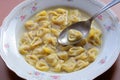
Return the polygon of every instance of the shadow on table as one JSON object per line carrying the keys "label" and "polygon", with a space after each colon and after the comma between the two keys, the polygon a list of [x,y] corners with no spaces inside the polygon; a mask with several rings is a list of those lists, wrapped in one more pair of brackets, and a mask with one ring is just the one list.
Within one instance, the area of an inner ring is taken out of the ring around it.
{"label": "shadow on table", "polygon": [[93,80],[114,80],[112,79],[116,69],[117,68],[116,63],[111,67],[111,68],[101,75],[99,76],[95,79]]}
{"label": "shadow on table", "polygon": [[26,80],[19,77],[12,71],[8,69],[8,73],[9,73],[10,80]]}

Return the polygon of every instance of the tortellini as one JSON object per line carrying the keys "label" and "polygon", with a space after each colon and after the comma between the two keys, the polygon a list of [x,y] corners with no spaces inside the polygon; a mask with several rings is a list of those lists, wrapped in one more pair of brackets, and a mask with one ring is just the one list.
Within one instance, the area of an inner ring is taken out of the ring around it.
{"label": "tortellini", "polygon": [[36,22],[44,21],[48,19],[49,16],[48,15],[46,11],[44,11],[46,10],[42,11],[35,15],[35,18],[34,18]]}
{"label": "tortellini", "polygon": [[71,42],[76,41],[82,39],[82,33],[79,31],[74,29],[70,29],[68,32],[68,40]]}
{"label": "tortellini", "polygon": [[26,55],[26,60],[29,64],[34,65],[35,65],[38,60],[38,57],[35,55]]}
{"label": "tortellini", "polygon": [[34,20],[30,20],[25,23],[25,27],[29,30],[33,30],[37,29],[38,25],[39,24],[33,21]]}
{"label": "tortellini", "polygon": [[83,39],[85,38],[81,39],[79,43],[75,44],[77,46],[82,46],[82,47],[86,45],[87,43],[87,39]]}
{"label": "tortellini", "polygon": [[[68,33],[68,40],[70,41],[74,41],[81,40],[78,44],[72,45],[59,45],[57,39],[61,31],[65,29],[68,26],[81,20],[85,20],[83,19],[87,17],[82,15],[84,15],[84,13],[83,13],[77,9],[62,8],[58,8],[56,9],[50,9],[41,11],[37,13],[37,14],[27,21],[26,21],[24,26],[26,30],[26,31],[23,35],[20,40],[19,51],[23,56],[28,63],[33,66],[37,69],[41,71],[45,71],[62,72],[71,72],[80,70],[84,68],[94,61],[95,61],[96,58],[99,52],[99,48],[96,48],[101,45],[102,41],[101,36],[102,38],[102,32],[93,25],[87,37],[85,38],[83,38],[83,33],[80,32],[74,29],[69,30]],[[91,45],[93,46],[89,47],[87,46]]]}
{"label": "tortellini", "polygon": [[75,70],[79,70],[87,66],[88,64],[89,66],[89,62],[87,61],[82,60],[78,60],[76,63],[76,67]]}
{"label": "tortellini", "polygon": [[21,47],[19,47],[19,50],[21,54],[26,54],[30,52],[27,50],[30,50],[30,46],[28,45],[21,45]]}
{"label": "tortellini", "polygon": [[55,10],[58,15],[56,17],[56,15],[51,18],[51,21],[56,24],[61,25],[67,25],[68,20],[67,22],[68,19],[67,18],[68,11],[64,9],[60,8],[59,8]]}
{"label": "tortellini", "polygon": [[45,60],[42,60],[42,59],[38,61],[35,66],[36,68],[42,71],[48,71],[49,69],[49,67]]}
{"label": "tortellini", "polygon": [[95,28],[92,28],[89,33],[88,38],[88,42],[95,46],[97,46],[101,45],[101,31]]}
{"label": "tortellini", "polygon": [[76,62],[74,58],[70,58],[69,60],[65,61],[65,63],[63,63],[62,68],[62,69],[67,72],[71,72],[74,71],[75,68],[77,63]]}
{"label": "tortellini", "polygon": [[67,60],[68,58],[68,53],[64,51],[65,52],[60,52],[58,53],[58,57],[63,60]]}
{"label": "tortellini", "polygon": [[81,47],[73,47],[69,49],[68,55],[71,56],[76,56],[80,54],[85,51],[85,49]]}
{"label": "tortellini", "polygon": [[81,20],[80,15],[81,17],[81,15],[80,11],[76,9],[77,10],[70,10],[69,17],[68,18],[69,22],[68,20],[69,24],[75,23]]}
{"label": "tortellini", "polygon": [[93,62],[96,58],[96,56],[98,53],[98,49],[96,48],[92,48],[87,51],[88,56],[88,60],[89,62]]}
{"label": "tortellini", "polygon": [[84,60],[88,58],[88,54],[85,53],[87,52],[84,52],[74,58],[77,60]]}
{"label": "tortellini", "polygon": [[53,71],[57,72],[61,72],[62,70],[62,65],[64,62],[64,60],[59,60],[57,64],[55,66]]}
{"label": "tortellini", "polygon": [[50,54],[52,55],[48,55],[46,58],[47,63],[51,66],[55,66],[57,64],[58,60],[58,58],[56,54]]}

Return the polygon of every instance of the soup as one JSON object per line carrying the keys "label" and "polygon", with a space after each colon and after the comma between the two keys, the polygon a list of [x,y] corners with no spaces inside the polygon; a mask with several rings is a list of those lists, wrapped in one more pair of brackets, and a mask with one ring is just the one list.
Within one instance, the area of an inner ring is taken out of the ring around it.
{"label": "soup", "polygon": [[[37,69],[41,71],[45,71],[62,72],[71,72],[75,71],[80,70],[86,67],[93,62],[94,62],[99,52],[99,48],[98,48],[102,43],[102,38],[101,40],[102,34],[102,33],[100,29],[94,24],[92,24],[92,27],[87,37],[86,38],[82,38],[82,34],[77,31],[73,30],[69,31],[70,35],[69,40],[73,41],[78,39],[78,35],[79,36],[81,40],[78,44],[66,46],[61,45],[57,43],[57,39],[61,31],[65,29],[68,26],[79,21],[82,21],[87,19],[88,17],[88,15],[82,11],[78,9],[64,8],[55,8],[53,9],[47,9],[39,12],[27,21],[25,23],[24,27],[26,28],[27,32],[24,33],[21,38],[19,46],[19,51],[23,56],[28,63],[33,66]],[[75,37],[76,35],[77,37],[77,38]]]}

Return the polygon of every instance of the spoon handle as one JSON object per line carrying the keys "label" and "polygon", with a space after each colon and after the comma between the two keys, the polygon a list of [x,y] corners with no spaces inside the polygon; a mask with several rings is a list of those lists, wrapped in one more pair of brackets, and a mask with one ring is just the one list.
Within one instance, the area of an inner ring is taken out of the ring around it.
{"label": "spoon handle", "polygon": [[120,3],[120,0],[113,0],[105,6],[100,10],[92,17],[91,16],[91,20],[95,19],[95,18],[106,10],[115,5],[119,3]]}

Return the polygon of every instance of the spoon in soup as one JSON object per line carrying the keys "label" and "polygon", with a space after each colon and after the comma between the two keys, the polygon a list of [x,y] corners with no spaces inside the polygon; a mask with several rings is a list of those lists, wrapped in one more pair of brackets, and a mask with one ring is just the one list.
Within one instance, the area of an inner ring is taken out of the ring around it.
{"label": "spoon in soup", "polygon": [[[115,0],[111,1],[108,5],[105,6],[101,9],[94,15],[89,19],[85,21],[81,21],[73,24],[64,29],[60,34],[58,38],[58,43],[62,45],[71,45],[79,43],[81,40],[81,38],[79,38],[79,39],[74,41],[70,41],[68,38],[69,34],[69,31],[73,29],[74,30],[76,30],[82,33],[83,38],[85,38],[88,34],[91,28],[91,24],[94,19],[99,15],[111,7],[117,4],[118,3],[120,3],[120,0]],[[74,38],[74,35],[73,36]]]}

